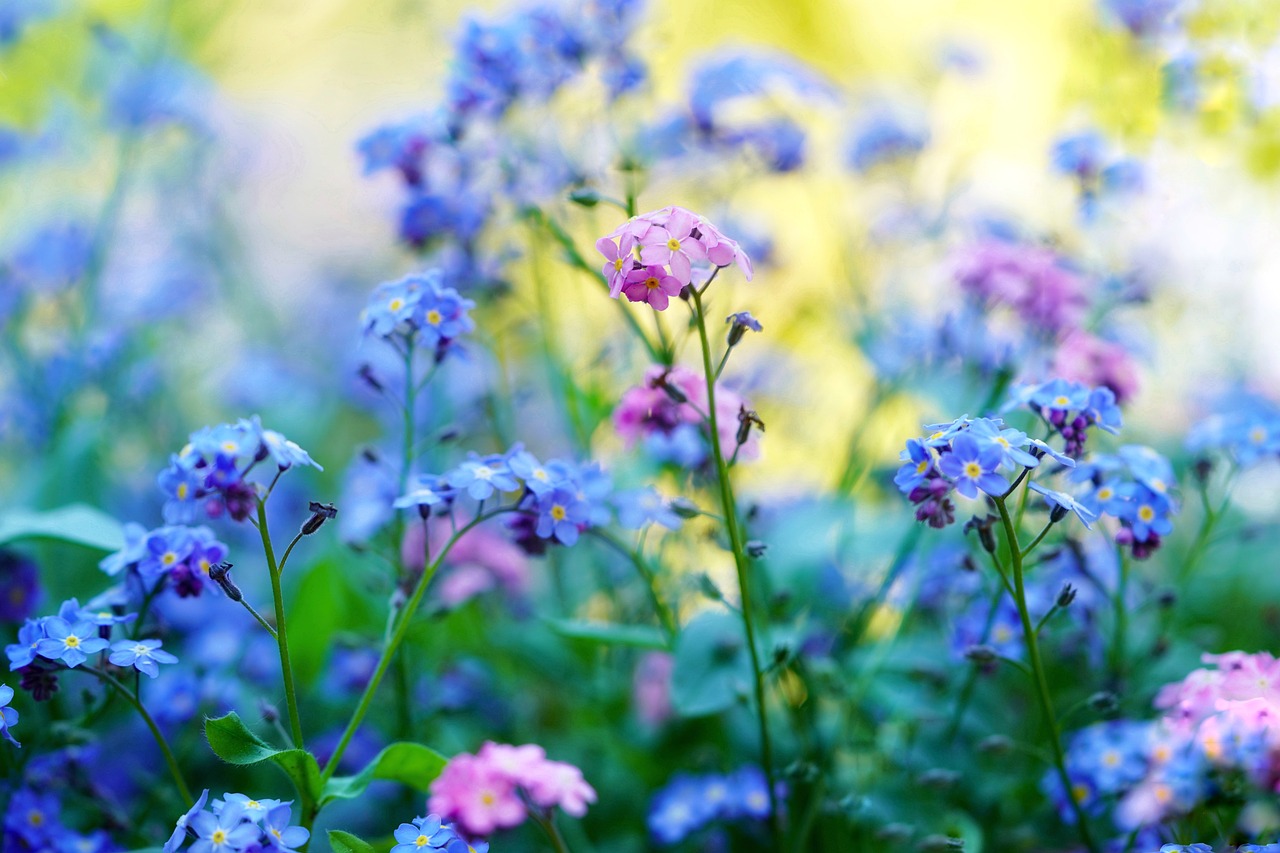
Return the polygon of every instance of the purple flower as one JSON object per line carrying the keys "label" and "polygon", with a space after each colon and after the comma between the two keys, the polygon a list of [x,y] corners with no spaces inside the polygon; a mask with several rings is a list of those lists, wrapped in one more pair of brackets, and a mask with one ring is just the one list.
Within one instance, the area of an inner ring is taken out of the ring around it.
{"label": "purple flower", "polygon": [[144,639],[142,640],[122,640],[113,644],[109,660],[112,664],[122,667],[132,667],[152,678],[158,677],[157,663],[173,664],[179,662],[175,656],[161,649],[161,641],[156,639]]}
{"label": "purple flower", "polygon": [[634,269],[626,275],[621,292],[632,302],[645,302],[658,311],[666,310],[671,297],[678,296],[684,285],[677,277],[668,274],[662,266],[651,265]]}
{"label": "purple flower", "polygon": [[[655,225],[647,230],[640,238],[640,262],[647,265],[668,265],[671,273],[681,286],[690,284],[692,276],[692,262],[707,259],[707,248],[694,234],[699,218],[689,210],[673,207],[664,225]],[[632,301],[641,301],[633,297]]]}
{"label": "purple flower", "polygon": [[976,439],[967,434],[960,434],[952,441],[951,452],[942,455],[939,465],[941,472],[954,480],[956,491],[968,498],[977,498],[979,490],[991,496],[999,496],[1009,489],[1009,481],[995,472],[1001,464],[1003,453],[1000,447],[992,445],[982,449]]}
{"label": "purple flower", "polygon": [[89,655],[102,651],[108,646],[108,641],[99,637],[96,626],[87,621],[81,621],[71,624],[61,618],[55,616],[46,620],[44,626],[46,638],[39,641],[37,651],[43,657],[53,660],[60,660],[69,667],[75,668],[88,659]]}
{"label": "purple flower", "polygon": [[566,546],[572,546],[578,539],[581,526],[586,526],[589,522],[589,506],[577,493],[567,488],[561,487],[539,497],[536,504],[538,517],[536,532],[538,536],[545,539],[554,537]]}
{"label": "purple flower", "polygon": [[616,298],[622,290],[628,275],[635,266],[634,252],[635,238],[632,234],[627,233],[622,235],[618,243],[607,237],[600,238],[596,244],[596,248],[606,259],[602,272],[609,286],[611,297]]}

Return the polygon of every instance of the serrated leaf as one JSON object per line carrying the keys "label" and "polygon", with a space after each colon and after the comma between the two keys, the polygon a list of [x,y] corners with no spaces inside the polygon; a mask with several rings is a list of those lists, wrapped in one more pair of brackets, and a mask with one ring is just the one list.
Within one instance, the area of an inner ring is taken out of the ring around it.
{"label": "serrated leaf", "polygon": [[374,853],[374,847],[362,839],[350,833],[338,830],[331,830],[327,833],[332,853]]}
{"label": "serrated leaf", "polygon": [[315,756],[302,749],[277,750],[265,743],[247,727],[234,711],[222,717],[205,719],[206,737],[214,753],[226,763],[237,765],[252,765],[268,761],[280,768],[293,783],[301,799],[304,814],[318,801],[320,790],[320,771]]}
{"label": "serrated leaf", "polygon": [[85,504],[73,504],[58,509],[40,512],[25,510],[12,510],[0,516],[0,545],[24,539],[52,539],[76,544],[106,552],[119,551],[124,545],[122,525],[113,517]]}
{"label": "serrated leaf", "polygon": [[651,626],[634,626],[576,620],[556,619],[546,619],[547,624],[556,633],[570,638],[587,640],[606,645],[619,645],[664,651],[669,649],[667,641],[659,629]]}
{"label": "serrated leaf", "polygon": [[699,614],[682,631],[676,641],[672,682],[672,701],[677,712],[686,716],[701,716],[723,711],[749,695],[752,689],[752,672],[741,620],[726,612],[713,610]]}
{"label": "serrated leaf", "polygon": [[352,776],[331,778],[325,785],[320,800],[322,805],[334,799],[348,799],[359,797],[373,780],[385,780],[401,782],[423,792],[428,792],[430,783],[439,775],[447,761],[443,756],[421,744],[406,742],[397,742],[386,747],[360,772]]}

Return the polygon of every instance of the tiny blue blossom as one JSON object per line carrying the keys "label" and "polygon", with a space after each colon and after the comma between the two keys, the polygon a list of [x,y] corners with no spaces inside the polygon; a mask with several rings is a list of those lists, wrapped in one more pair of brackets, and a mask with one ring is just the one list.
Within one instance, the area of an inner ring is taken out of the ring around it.
{"label": "tiny blue blossom", "polygon": [[144,639],[140,640],[122,640],[112,644],[109,660],[112,664],[122,667],[132,667],[152,678],[158,675],[158,663],[174,664],[178,662],[177,657],[161,649],[161,641],[156,639]]}
{"label": "tiny blue blossom", "polygon": [[9,706],[14,696],[14,690],[7,685],[0,684],[0,735],[16,747],[22,747],[12,734],[10,728],[19,722],[19,715],[17,711]]}
{"label": "tiny blue blossom", "polygon": [[473,499],[484,500],[492,496],[496,491],[511,492],[519,490],[519,484],[501,455],[493,455],[482,458],[472,452],[468,459],[444,476],[448,485],[467,492]]}
{"label": "tiny blue blossom", "polygon": [[82,621],[72,624],[59,617],[50,617],[44,624],[46,638],[39,641],[37,649],[40,656],[53,660],[60,660],[71,668],[77,667],[91,655],[101,651],[108,646],[108,641],[98,636],[97,628],[89,622]]}

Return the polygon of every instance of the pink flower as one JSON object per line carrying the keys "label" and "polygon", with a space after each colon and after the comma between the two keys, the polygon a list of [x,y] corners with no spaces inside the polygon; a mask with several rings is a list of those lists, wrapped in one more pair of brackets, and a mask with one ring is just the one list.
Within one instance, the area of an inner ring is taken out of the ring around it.
{"label": "pink flower", "polygon": [[1063,333],[1078,327],[1088,307],[1086,279],[1068,269],[1056,253],[1045,247],[989,240],[966,249],[955,266],[955,278],[963,290],[986,302],[1007,304],[1026,322],[1042,332]]}
{"label": "pink flower", "polygon": [[[477,595],[500,586],[507,593],[514,596],[523,595],[528,589],[530,578],[528,557],[519,547],[486,523],[473,528],[457,540],[445,559],[446,572],[440,581],[439,598],[445,605],[456,606]],[[408,569],[421,570],[423,566],[423,525],[411,524],[406,530],[402,541],[401,554],[403,565]],[[439,555],[451,535],[451,525],[433,523],[431,529],[431,555]],[[470,520],[464,514],[457,517],[459,527]]]}
{"label": "pink flower", "polygon": [[[614,412],[614,424],[621,437],[630,445],[638,439],[657,432],[669,435],[681,424],[702,425],[708,407],[705,380],[702,375],[682,366],[667,368],[656,366],[646,371],[645,384],[625,391]],[[716,390],[716,414],[722,448],[726,455],[733,455],[739,424],[738,415],[745,402],[741,395],[721,385]],[[753,429],[746,443],[738,451],[739,460],[752,460],[759,457],[759,432]],[[664,384],[675,389],[687,399],[687,403],[677,403],[664,388]]]}
{"label": "pink flower", "polygon": [[695,229],[701,223],[696,215],[682,208],[672,208],[664,227],[656,225],[647,230],[640,239],[641,250],[640,257],[641,262],[648,265],[669,265],[672,274],[682,286],[692,281],[692,262],[707,259],[707,247],[700,239],[700,231],[695,237]]}
{"label": "pink flower", "polygon": [[650,266],[634,269],[626,275],[622,291],[631,302],[647,302],[656,310],[665,310],[669,304],[669,298],[679,294],[683,285],[676,277],[667,274],[662,266]]}
{"label": "pink flower", "polygon": [[518,826],[527,818],[527,810],[519,795],[515,782],[481,757],[464,753],[450,760],[441,773],[430,785],[431,796],[428,801],[428,810],[448,820],[456,821],[466,834],[477,836],[488,836],[498,829]]}
{"label": "pink flower", "polygon": [[602,271],[609,285],[611,297],[616,298],[621,291],[628,274],[634,267],[633,248],[635,244],[635,237],[628,233],[621,235],[620,242],[615,244],[612,239],[605,237],[597,241],[596,248],[607,259]]}
{"label": "pink flower", "polygon": [[1117,403],[1122,404],[1133,397],[1139,386],[1137,371],[1129,352],[1119,344],[1107,341],[1082,330],[1076,330],[1069,333],[1059,346],[1050,371],[1051,375],[1093,386],[1107,386],[1115,393]]}
{"label": "pink flower", "polygon": [[[639,290],[640,283],[654,277],[660,283],[667,275],[680,285],[673,291],[665,289],[665,298],[677,295],[680,288],[692,282],[694,265],[707,262],[717,267],[737,264],[748,281],[753,277],[752,262],[737,242],[730,239],[704,218],[684,208],[672,206],[633,217],[597,242],[596,247],[606,260],[602,271],[610,287],[610,295],[615,298],[625,292],[631,301],[645,301],[658,307],[651,295],[662,285],[653,285],[654,290]],[[639,249],[639,262],[630,260],[635,249]],[[663,309],[667,303],[660,299]]]}
{"label": "pink flower", "polygon": [[566,763],[547,760],[543,748],[534,744],[518,746],[486,742],[475,755],[463,753],[451,759],[439,776],[431,783],[428,810],[447,820],[456,820],[466,834],[483,837],[500,828],[508,828],[521,824],[527,817],[527,808],[521,794],[538,807],[549,809],[558,806],[573,817],[581,817],[597,798],[596,792],[584,779],[579,768]]}
{"label": "pink flower", "polygon": [[650,652],[641,657],[637,665],[633,681],[633,700],[637,715],[644,724],[655,728],[671,716],[672,708],[670,693],[671,678],[674,667],[673,656],[662,652]]}

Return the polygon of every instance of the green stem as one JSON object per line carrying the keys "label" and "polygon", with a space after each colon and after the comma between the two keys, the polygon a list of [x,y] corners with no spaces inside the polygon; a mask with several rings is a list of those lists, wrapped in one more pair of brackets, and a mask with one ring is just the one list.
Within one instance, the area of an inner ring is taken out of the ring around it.
{"label": "green stem", "polygon": [[733,554],[740,594],[742,614],[750,659],[752,664],[762,757],[770,798],[770,825],[776,848],[782,848],[782,837],[777,808],[773,759],[768,723],[764,679],[755,637],[754,614],[750,592],[749,567],[742,535],[739,526],[736,504],[720,439],[715,398],[715,380],[701,291],[690,286],[689,290],[699,333],[708,398],[707,402],[710,439],[716,470],[725,524]]}
{"label": "green stem", "polygon": [[240,603],[271,636],[278,640],[277,632],[253,606],[245,599],[241,598]]}
{"label": "green stem", "polygon": [[1053,526],[1055,522],[1051,519],[1034,539],[1022,551],[1020,556],[1025,559],[1040,543],[1045,537]]}
{"label": "green stem", "polygon": [[386,673],[392,659],[407,635],[409,625],[432,579],[454,544],[467,532],[480,523],[501,514],[515,511],[515,507],[504,507],[477,516],[454,533],[433,561],[426,565],[410,598],[402,610],[389,639],[386,643],[378,664],[363,693],[352,716],[331,756],[326,763],[321,776],[321,786],[332,777],[355,732],[367,713],[377,689]]}
{"label": "green stem", "polygon": [[672,612],[662,601],[658,592],[655,574],[638,551],[630,549],[609,532],[596,528],[591,528],[588,532],[610,545],[630,560],[645,583],[651,602],[669,641],[673,640],[678,630],[675,618]]}
{"label": "green stem", "polygon": [[1129,560],[1122,550],[1118,555],[1119,566],[1117,582],[1113,604],[1114,608],[1114,631],[1111,652],[1111,665],[1113,688],[1118,695],[1123,695],[1122,685],[1125,672],[1125,662],[1127,639],[1127,626],[1128,616],[1126,602]]}
{"label": "green stem", "polygon": [[303,748],[304,743],[297,703],[297,694],[290,661],[285,611],[282,591],[280,571],[276,561],[269,531],[264,500],[259,500],[257,508],[258,527],[267,561],[272,587],[276,621],[276,638],[279,652],[292,738],[296,747]]}
{"label": "green stem", "polygon": [[1100,853],[1100,849],[1093,840],[1083,808],[1072,792],[1072,784],[1066,768],[1065,755],[1037,638],[1027,605],[1023,571],[1022,553],[1015,528],[1003,496],[994,500],[1000,515],[1010,555],[1015,598],[1023,630],[1030,668],[1030,673],[1043,716],[1049,729],[1049,740],[1054,762],[1066,797],[1075,815],[1077,828],[1082,842],[1091,853]]}
{"label": "green stem", "polygon": [[[952,743],[958,733],[977,681],[979,667],[975,662],[970,665],[949,722],[946,739],[948,743]],[[986,644],[998,612],[999,601],[1005,590],[1003,585],[997,587],[991,601],[990,608],[982,631],[981,642]]]}
{"label": "green stem", "polygon": [[189,806],[195,802],[183,778],[178,763],[163,734],[154,720],[135,694],[131,692],[118,680],[106,672],[89,667],[75,670],[93,675],[112,687],[130,703],[138,712],[148,727],[161,750],[165,761],[181,796]]}

